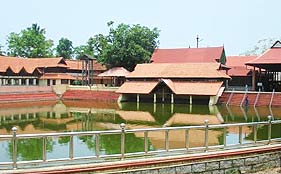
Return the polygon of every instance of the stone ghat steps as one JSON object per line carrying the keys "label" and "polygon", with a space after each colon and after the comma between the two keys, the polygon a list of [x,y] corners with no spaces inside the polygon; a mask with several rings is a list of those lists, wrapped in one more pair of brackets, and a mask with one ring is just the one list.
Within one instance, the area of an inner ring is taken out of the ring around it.
{"label": "stone ghat steps", "polygon": [[[256,106],[269,106],[272,97],[272,93],[260,93],[258,97],[258,93],[252,93],[250,92],[245,95],[248,97],[248,104],[251,105],[255,105],[255,101],[256,102]],[[241,92],[234,92],[229,102],[229,105],[240,106],[242,100],[242,105],[245,105],[245,99],[244,97],[245,93]],[[272,106],[281,106],[281,93],[274,93],[274,96],[272,102]],[[225,92],[219,99],[219,103],[224,104],[226,104],[229,99],[231,95],[231,92]]]}
{"label": "stone ghat steps", "polygon": [[63,94],[62,99],[69,99],[76,100],[74,99],[81,100],[104,100],[102,101],[112,100],[117,101],[119,94],[116,93],[111,91],[96,91],[78,90],[68,90]]}
{"label": "stone ghat steps", "polygon": [[0,94],[0,100],[1,102],[6,101],[28,101],[45,100],[57,100],[58,98],[56,94],[52,92],[48,93],[33,93],[25,94],[21,93],[15,94]]}

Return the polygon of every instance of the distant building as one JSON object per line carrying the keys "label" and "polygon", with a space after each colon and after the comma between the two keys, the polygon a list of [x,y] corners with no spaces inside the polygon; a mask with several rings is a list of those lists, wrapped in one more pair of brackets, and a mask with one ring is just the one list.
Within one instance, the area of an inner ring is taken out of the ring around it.
{"label": "distant building", "polygon": [[[57,58],[20,58],[16,57],[0,56],[0,86],[18,85],[23,86],[35,85],[40,86],[47,86],[61,84],[72,84],[75,80],[77,81],[81,80],[82,67],[81,66],[81,61],[75,60],[66,60],[61,57]],[[96,83],[100,83],[97,76],[100,73],[107,69],[96,62],[94,64],[94,71],[95,75],[94,78]]]}
{"label": "distant building", "polygon": [[276,91],[280,92],[281,90],[281,43],[280,41],[276,41],[271,48],[266,51],[261,55],[256,58],[245,63],[245,65],[253,67],[254,71],[253,70],[254,73],[252,77],[252,86],[253,90],[272,91],[273,89]]}
{"label": "distant building", "polygon": [[138,64],[133,72],[126,76],[127,80],[116,92],[121,94],[120,101],[135,101],[161,102],[168,102],[172,103],[176,102],[201,103],[212,105],[216,103],[224,88],[223,83],[230,78],[229,76],[219,70],[221,63],[162,63],[142,64]]}
{"label": "distant building", "polygon": [[226,64],[226,59],[224,47],[222,46],[220,47],[214,47],[194,48],[185,48],[165,49],[155,49],[154,53],[152,55],[150,63],[212,63],[217,62],[222,64]]}
{"label": "distant building", "polygon": [[252,84],[252,80],[253,68],[245,65],[245,63],[252,60],[256,58],[258,56],[227,56],[226,66],[230,68],[227,72],[227,73],[231,78],[228,83],[228,87],[230,88],[234,88],[236,90],[240,90],[238,89],[245,90],[246,84],[248,87],[248,89],[251,89]]}

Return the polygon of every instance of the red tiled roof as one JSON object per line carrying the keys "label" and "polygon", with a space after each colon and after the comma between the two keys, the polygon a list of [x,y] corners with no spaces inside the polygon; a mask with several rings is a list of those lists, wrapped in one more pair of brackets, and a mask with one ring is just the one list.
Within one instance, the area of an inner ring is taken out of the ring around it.
{"label": "red tiled roof", "polygon": [[135,68],[135,70],[125,77],[128,78],[202,78],[206,79],[211,78],[230,78],[229,76],[222,72],[218,71],[220,64],[218,63],[157,63],[151,64],[138,64]]}
{"label": "red tiled roof", "polygon": [[148,94],[155,88],[158,83],[158,81],[127,81],[115,92],[120,93],[124,93],[131,94],[129,93],[138,94]]}
{"label": "red tiled roof", "polygon": [[76,78],[68,74],[62,73],[45,73],[44,75],[39,78],[42,79],[52,79],[50,80],[62,79],[75,80]]}
{"label": "red tiled roof", "polygon": [[10,66],[10,68],[14,73],[18,73],[23,69],[24,69],[29,73],[33,73],[33,72],[36,68],[43,67],[68,67],[65,63],[62,57],[56,58],[20,58],[16,57],[0,56],[0,72],[5,72]]}
{"label": "red tiled roof", "polygon": [[261,55],[257,57],[257,58],[250,61],[246,62],[246,65],[250,65],[265,64],[281,64],[281,48],[272,48],[268,50]]}
{"label": "red tiled roof", "polygon": [[224,48],[222,47],[207,47],[205,48],[188,48],[168,49],[155,49],[154,53],[153,53],[151,58],[151,62],[156,63],[180,63],[187,62],[191,63],[212,62],[216,62],[217,59],[220,59],[223,53]]}
{"label": "red tiled roof", "polygon": [[[69,69],[76,70],[81,70],[82,68],[82,61],[80,60],[65,60],[67,64],[69,67]],[[93,60],[94,64],[94,70],[103,71],[107,70],[106,69],[106,67],[99,63],[95,60]]]}
{"label": "red tiled roof", "polygon": [[[180,95],[204,95],[213,96],[217,95],[223,83],[224,82],[193,82],[177,81],[173,81],[169,79],[164,79],[162,80],[175,94]],[[119,93],[132,94],[148,94],[161,82],[149,81],[128,81],[130,82],[126,82],[115,92]]]}
{"label": "red tiled roof", "polygon": [[124,68],[122,67],[116,67],[112,68],[98,75],[98,76],[103,77],[123,77],[127,76],[130,72]]}
{"label": "red tiled roof", "polygon": [[228,72],[228,75],[231,76],[247,76],[250,71],[252,68],[246,66],[245,63],[252,60],[256,58],[258,56],[228,56],[227,58],[226,65],[230,67],[231,68]]}

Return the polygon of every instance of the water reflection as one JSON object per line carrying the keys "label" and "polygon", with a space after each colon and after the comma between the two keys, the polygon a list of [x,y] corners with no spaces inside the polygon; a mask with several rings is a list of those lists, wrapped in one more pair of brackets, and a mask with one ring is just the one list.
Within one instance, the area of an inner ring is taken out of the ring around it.
{"label": "water reflection", "polygon": [[[210,124],[236,123],[243,122],[250,122],[266,120],[268,115],[272,115],[276,119],[281,118],[281,108],[255,107],[198,106],[194,105],[174,104],[120,103],[122,104],[113,103],[81,101],[63,101],[55,102],[52,101],[48,102],[10,103],[0,105],[0,134],[11,134],[11,128],[17,125],[19,134],[26,133],[39,133],[52,132],[77,131],[119,129],[120,123],[125,122],[127,129],[144,128],[154,128],[166,126],[202,125],[207,118]],[[18,160],[31,160],[42,159],[42,139],[33,139],[31,140],[20,140],[18,144]],[[47,138],[47,158],[67,157],[67,152],[70,140],[68,136],[60,138]],[[74,144],[75,148],[74,157],[94,155],[95,151],[95,136],[81,136],[79,137],[74,137]],[[231,144],[238,141],[238,128],[232,127],[225,130],[219,129],[209,131],[209,145],[216,145],[223,144],[223,135],[226,130],[227,135],[227,143]],[[100,137],[101,154],[113,154],[120,153],[120,136],[114,135],[104,135]],[[135,133],[126,135],[126,152],[134,152],[143,151],[144,146],[143,133]],[[149,149],[164,149],[165,143],[165,132],[152,132],[148,134],[149,140]],[[181,130],[176,131],[170,131],[169,140],[169,146],[172,148],[181,148],[185,147],[185,132]],[[204,130],[190,130],[189,147],[203,146],[204,142]],[[0,141],[0,161],[11,161],[11,153],[12,151],[10,142],[4,141]],[[253,140],[253,131],[252,127],[243,127],[242,131],[243,137],[243,141],[249,141]],[[258,139],[267,139],[267,126],[258,127]],[[273,125],[273,130],[272,137],[281,137],[280,132],[281,129],[279,125]]]}

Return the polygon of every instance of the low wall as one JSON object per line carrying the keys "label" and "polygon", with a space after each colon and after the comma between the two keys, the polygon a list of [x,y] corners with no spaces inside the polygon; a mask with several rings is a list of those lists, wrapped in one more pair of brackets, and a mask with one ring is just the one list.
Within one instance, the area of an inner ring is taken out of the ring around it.
{"label": "low wall", "polygon": [[248,173],[260,171],[267,169],[271,169],[280,167],[281,157],[281,145],[266,145],[261,147],[256,147],[233,150],[228,150],[212,152],[206,152],[193,154],[189,154],[165,157],[151,158],[142,159],[124,160],[113,162],[109,162],[85,164],[67,166],[39,168],[27,169],[22,169],[7,171],[9,173],[43,173],[47,174],[50,173],[79,173],[88,172],[113,174],[117,173],[128,174],[161,174],[165,173],[174,174],[187,174],[189,173],[204,174],[208,173],[213,174],[233,174]]}
{"label": "low wall", "polygon": [[19,93],[30,93],[47,92],[51,92],[53,91],[51,86],[0,86],[0,94],[4,94]]}

